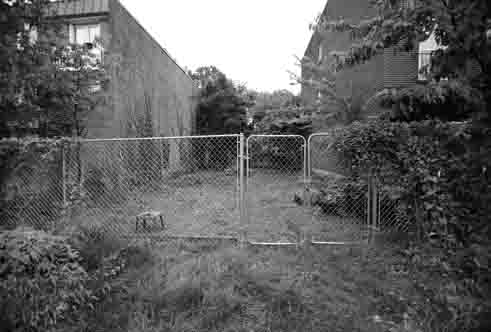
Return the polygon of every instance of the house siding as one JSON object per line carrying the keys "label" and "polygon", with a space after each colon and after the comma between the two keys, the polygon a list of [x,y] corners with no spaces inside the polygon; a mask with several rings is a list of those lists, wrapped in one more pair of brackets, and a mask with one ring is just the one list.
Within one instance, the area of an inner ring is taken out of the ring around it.
{"label": "house siding", "polygon": [[195,130],[195,115],[197,88],[192,80],[187,74],[117,0],[78,0],[53,2],[50,9],[55,16],[64,18],[67,24],[100,24],[102,42],[104,49],[104,62],[109,78],[106,102],[89,115],[87,126],[87,138],[97,138],[132,137],[137,136],[136,119],[144,115],[146,107],[151,111],[153,136],[169,136],[192,135]]}
{"label": "house siding", "polygon": [[[370,101],[370,105],[365,105],[368,99],[387,88],[403,88],[413,85],[417,82],[418,64],[418,58],[417,51],[409,52],[396,52],[392,49],[388,49],[367,62],[344,70],[336,76],[336,91],[343,97],[353,96],[353,107],[361,111],[357,118],[362,120],[385,111],[375,102]],[[331,21],[341,18],[349,22],[356,23],[374,16],[376,12],[374,8],[370,6],[369,1],[363,0],[329,0],[322,15]],[[346,32],[331,32],[323,35],[322,41],[318,33],[314,33],[304,55],[317,61],[319,46],[322,42],[322,53],[327,54],[333,51],[347,51],[356,40],[352,40]],[[303,86],[301,96],[308,103],[316,99],[316,94],[309,86]],[[406,8],[410,2],[403,0],[400,4]],[[321,130],[328,126],[332,126],[332,122],[317,129]],[[326,56],[326,61],[333,60]],[[324,111],[329,112],[330,108]]]}
{"label": "house siding", "polygon": [[[354,109],[361,109],[365,100],[383,88],[384,70],[384,56],[377,56],[372,59],[362,64],[349,68],[344,69],[336,75],[336,92],[342,97],[352,97],[352,105]],[[314,33],[304,55],[318,61],[320,44],[322,47],[323,61],[329,62],[335,60],[328,54],[333,51],[347,51],[354,41],[350,37],[348,32],[330,32],[320,37],[318,33]],[[359,0],[330,0],[327,4],[323,14],[328,19],[334,20],[341,18],[351,22],[358,22],[363,19],[367,19],[375,14],[373,8],[369,6],[368,2]],[[312,88],[306,86],[302,88],[302,97],[308,102],[315,100],[316,94]],[[319,121],[316,126],[315,131],[321,131],[336,124],[331,121],[324,122]],[[323,112],[330,113],[340,105],[330,104],[323,108]]]}
{"label": "house siding", "polygon": [[79,0],[75,1],[71,0],[64,0],[51,3],[51,9],[55,11],[57,16],[79,16],[99,14],[109,13],[109,4],[110,0]]}
{"label": "house siding", "polygon": [[114,116],[114,125],[112,129],[111,136],[131,137],[136,135],[135,118],[143,115],[146,107],[150,109],[153,122],[153,136],[168,136],[191,135],[194,131],[194,122],[195,101],[193,97],[196,92],[194,82],[175,62],[167,53],[140,25],[118,1],[112,1],[110,11],[110,26],[111,31],[110,52],[113,59],[112,71]]}
{"label": "house siding", "polygon": [[418,77],[418,54],[416,50],[409,52],[399,52],[391,48],[384,50],[383,59],[384,57],[384,74],[383,79],[384,83],[383,88],[404,88],[415,84]]}

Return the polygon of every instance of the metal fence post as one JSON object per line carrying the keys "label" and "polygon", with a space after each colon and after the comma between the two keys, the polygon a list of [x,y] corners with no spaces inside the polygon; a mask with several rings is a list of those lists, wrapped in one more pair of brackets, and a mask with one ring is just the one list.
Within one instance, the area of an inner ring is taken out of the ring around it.
{"label": "metal fence post", "polygon": [[378,221],[379,217],[378,200],[378,195],[377,186],[375,181],[373,177],[372,180],[372,202],[373,206],[372,211],[374,227],[375,231],[378,231],[379,224]]}
{"label": "metal fence post", "polygon": [[67,203],[67,195],[66,190],[67,192],[66,183],[66,145],[64,144],[63,143],[61,151],[62,155],[62,185],[63,209],[66,209]]}
{"label": "metal fence post", "polygon": [[[61,214],[62,222],[65,223],[67,218],[67,196],[66,175],[66,143],[62,141],[61,150],[61,158],[62,163],[61,168],[62,166],[61,172],[62,200],[62,209]],[[55,225],[54,229],[56,230],[58,220],[55,220]]]}
{"label": "metal fence post", "polygon": [[377,232],[378,226],[379,211],[378,206],[378,199],[377,188],[373,177],[370,175],[368,179],[368,216],[369,234],[369,242],[374,242],[375,233]]}
{"label": "metal fence post", "polygon": [[372,242],[373,232],[373,230],[371,208],[371,189],[372,185],[371,183],[371,179],[370,175],[367,179],[367,197],[366,201],[367,207],[366,221],[368,229],[368,237],[367,241],[369,245]]}
{"label": "metal fence post", "polygon": [[241,224],[240,238],[239,240],[242,247],[244,246],[246,238],[245,231],[246,217],[245,188],[244,183],[245,185],[245,181],[244,163],[247,157],[245,154],[244,135],[242,132],[239,137],[239,182],[240,216],[240,226]]}

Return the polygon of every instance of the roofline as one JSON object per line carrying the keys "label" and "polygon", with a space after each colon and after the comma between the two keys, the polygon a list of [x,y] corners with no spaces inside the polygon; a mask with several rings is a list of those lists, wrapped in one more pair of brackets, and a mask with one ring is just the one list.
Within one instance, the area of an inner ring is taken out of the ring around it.
{"label": "roofline", "polygon": [[[304,57],[306,56],[307,52],[310,48],[312,43],[313,43],[314,37],[316,33],[315,30],[311,35],[309,42],[307,45],[307,46],[304,53]],[[329,3],[329,0],[327,0],[323,10],[322,9],[321,16],[326,16],[327,14],[328,7]]]}
{"label": "roofline", "polygon": [[142,25],[119,0],[110,0],[113,1],[117,1],[121,7],[125,10],[130,17],[133,18],[136,23],[150,38],[154,43],[156,43],[163,53],[185,74],[186,78],[187,77],[194,83],[193,79],[189,76],[187,72],[176,62],[173,57],[171,57],[167,50],[145,29]]}

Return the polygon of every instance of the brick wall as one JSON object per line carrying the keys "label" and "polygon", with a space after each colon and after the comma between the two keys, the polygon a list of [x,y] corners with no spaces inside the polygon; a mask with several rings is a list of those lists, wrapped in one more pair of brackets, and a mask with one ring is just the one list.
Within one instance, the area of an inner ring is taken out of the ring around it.
{"label": "brick wall", "polygon": [[[339,73],[336,79],[336,90],[340,97],[344,97],[353,96],[353,108],[361,108],[364,101],[383,87],[384,60],[382,56],[378,56],[365,63],[351,68],[345,69]],[[333,51],[347,51],[354,41],[352,40],[347,32],[331,32],[323,35],[322,39],[317,33],[313,36],[306,51],[305,55],[315,60],[319,60],[319,55],[322,51],[322,60],[327,62],[334,61],[328,54]],[[369,17],[374,14],[373,8],[370,7],[367,1],[357,0],[329,0],[324,15],[329,19],[337,19],[342,18],[349,21],[356,22]],[[314,100],[317,94],[309,88],[304,88],[302,91],[302,97],[310,101]],[[332,121],[318,122],[316,131],[321,131],[333,125]],[[324,112],[328,113],[334,110],[337,106],[333,104],[324,107]]]}
{"label": "brick wall", "polygon": [[149,110],[153,119],[153,135],[162,136],[170,136],[189,135],[193,134],[194,118],[194,98],[195,88],[191,79],[170,57],[163,49],[140,25],[118,1],[112,1],[110,13],[110,53],[114,64],[111,69],[114,112],[114,125],[110,136],[134,136],[136,132],[136,118],[144,115],[145,110]]}
{"label": "brick wall", "polygon": [[384,62],[384,74],[383,79],[385,88],[404,88],[415,84],[418,77],[418,55],[417,50],[409,52],[398,52],[392,49],[385,49],[383,54]]}
{"label": "brick wall", "polygon": [[[397,53],[389,49],[366,63],[345,70],[336,78],[336,89],[340,96],[353,96],[355,108],[363,109],[363,113],[359,114],[359,119],[365,119],[378,113],[384,111],[376,105],[365,105],[366,101],[372,96],[386,88],[401,88],[415,84],[417,80],[418,63],[417,52],[405,53],[401,52]],[[358,22],[363,19],[373,17],[376,13],[367,0],[329,0],[323,14],[327,18],[333,20],[341,18],[351,22]],[[332,51],[346,51],[355,41],[350,39],[348,33],[331,32],[324,35],[322,39],[318,34],[314,33],[308,46],[305,55],[315,60],[319,58],[320,46],[322,40],[322,52],[324,61],[330,61],[328,54]],[[315,100],[316,92],[307,87],[302,87],[302,97],[309,101]],[[333,124],[328,122],[325,126],[329,127]],[[321,126],[317,130],[325,129]],[[405,6],[407,1],[403,1]]]}

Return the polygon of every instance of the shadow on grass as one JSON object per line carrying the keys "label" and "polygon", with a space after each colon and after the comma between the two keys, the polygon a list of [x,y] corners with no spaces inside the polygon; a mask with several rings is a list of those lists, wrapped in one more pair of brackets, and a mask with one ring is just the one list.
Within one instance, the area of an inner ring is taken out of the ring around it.
{"label": "shadow on grass", "polygon": [[330,247],[312,248],[303,253],[291,248],[256,248],[240,249],[229,246],[217,246],[177,242],[151,247],[151,258],[143,264],[131,264],[125,273],[112,282],[113,290],[104,300],[98,303],[93,314],[89,315],[84,325],[85,330],[98,331],[319,331],[429,331],[423,320],[434,319],[444,319],[447,311],[435,312],[426,298],[427,294],[418,288],[405,264],[401,248],[396,246],[380,248],[352,247]]}

